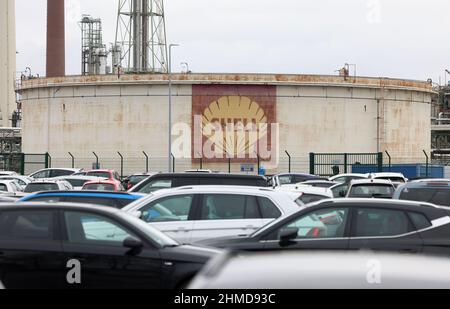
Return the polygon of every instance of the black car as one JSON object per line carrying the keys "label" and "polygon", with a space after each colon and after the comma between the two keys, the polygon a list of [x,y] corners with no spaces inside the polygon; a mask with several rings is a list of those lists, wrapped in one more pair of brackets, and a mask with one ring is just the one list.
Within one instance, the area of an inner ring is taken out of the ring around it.
{"label": "black car", "polygon": [[340,199],[322,201],[311,205],[297,213],[273,222],[249,236],[233,238],[212,239],[200,242],[200,244],[222,248],[251,251],[301,249],[348,250],[358,250],[363,249],[387,251],[420,252],[442,254],[450,254],[450,208],[444,208],[424,203],[369,199]]}
{"label": "black car", "polygon": [[151,176],[131,189],[129,192],[148,194],[163,189],[175,188],[187,186],[208,185],[241,186],[264,187],[269,187],[268,179],[262,176],[229,174],[213,173],[178,173],[166,174],[162,173]]}
{"label": "black car", "polygon": [[219,252],[213,249],[181,245],[138,219],[123,212],[112,208],[70,204],[36,204],[0,206],[0,280],[7,289],[60,288],[155,289],[183,287],[204,265],[208,260]]}

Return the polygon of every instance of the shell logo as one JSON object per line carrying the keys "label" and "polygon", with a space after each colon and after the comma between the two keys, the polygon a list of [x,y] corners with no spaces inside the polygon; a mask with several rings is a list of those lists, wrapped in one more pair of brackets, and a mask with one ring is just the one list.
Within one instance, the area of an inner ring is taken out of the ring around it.
{"label": "shell logo", "polygon": [[[245,96],[224,96],[210,104],[203,112],[202,119],[203,135],[213,143],[216,148],[216,152],[221,152],[230,156],[235,157],[255,151],[259,140],[267,136],[268,132],[268,120],[264,111],[258,103]],[[217,134],[217,131],[222,131],[223,134]]]}

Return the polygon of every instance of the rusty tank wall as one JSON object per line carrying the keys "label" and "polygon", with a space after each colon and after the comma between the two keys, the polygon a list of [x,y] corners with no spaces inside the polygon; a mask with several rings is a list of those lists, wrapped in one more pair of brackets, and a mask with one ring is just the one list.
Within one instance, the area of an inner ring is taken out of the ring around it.
{"label": "rusty tank wall", "polygon": [[[226,96],[229,102],[237,98],[247,97],[261,108],[267,118],[279,124],[278,156],[284,159],[286,149],[297,160],[292,169],[308,172],[308,153],[313,152],[383,152],[387,149],[392,156],[403,162],[416,162],[423,159],[423,150],[430,152],[431,144],[430,124],[431,99],[434,93],[430,84],[423,82],[392,79],[370,78],[347,78],[332,76],[292,75],[273,75],[182,74],[173,76],[173,121],[176,126],[174,134],[175,140],[179,132],[193,129],[193,114]],[[107,165],[117,168],[119,160],[118,151],[127,158],[141,158],[144,150],[152,159],[152,171],[166,171],[168,116],[168,88],[166,75],[131,75],[122,77],[110,76],[69,77],[26,81],[18,90],[22,96],[23,116],[23,149],[25,153],[49,153],[55,158],[68,158],[68,151],[78,158],[92,158],[92,151],[103,158]],[[189,158],[179,158],[179,169],[199,168],[199,161]],[[142,172],[143,166],[128,161],[125,173]],[[223,171],[228,170],[226,162],[216,161],[204,166]],[[278,168],[273,168],[270,172],[286,171],[286,160],[281,158]],[[195,155],[193,142],[187,139],[183,145],[190,149],[184,153]],[[89,167],[93,159],[87,159],[76,164],[83,167]],[[238,171],[240,165],[233,165],[233,171]]]}

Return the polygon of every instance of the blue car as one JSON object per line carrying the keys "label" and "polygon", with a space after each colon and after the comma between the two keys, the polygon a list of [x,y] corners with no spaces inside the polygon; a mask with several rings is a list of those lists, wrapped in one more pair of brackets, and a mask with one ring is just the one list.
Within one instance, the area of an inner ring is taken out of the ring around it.
{"label": "blue car", "polygon": [[42,192],[30,195],[27,196],[17,201],[17,203],[25,202],[29,202],[68,203],[89,204],[113,207],[118,209],[122,209],[129,204],[143,197],[145,195],[137,194],[132,194],[123,192],[111,192],[89,191],[51,191],[49,192]]}
{"label": "blue car", "polygon": [[444,179],[429,179],[427,180],[423,180],[406,183],[398,188],[395,193],[393,199],[402,200],[425,202],[430,203],[441,206],[450,206],[450,180]]}

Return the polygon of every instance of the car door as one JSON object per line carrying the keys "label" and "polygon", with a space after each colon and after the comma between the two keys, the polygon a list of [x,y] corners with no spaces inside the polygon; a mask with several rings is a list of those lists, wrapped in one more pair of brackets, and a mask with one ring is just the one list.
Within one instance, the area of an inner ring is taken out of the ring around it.
{"label": "car door", "polygon": [[415,229],[413,224],[405,211],[401,210],[377,207],[372,208],[368,207],[353,208],[350,248],[355,250],[364,249],[389,251],[422,252],[423,242],[419,234]]}
{"label": "car door", "polygon": [[198,196],[191,194],[185,195],[178,195],[160,198],[138,209],[142,214],[141,219],[173,238],[182,243],[189,243],[191,240],[192,232],[194,225],[193,217],[194,213],[194,206],[198,197]]}
{"label": "car door", "polygon": [[125,289],[154,289],[161,287],[161,261],[159,249],[150,245],[152,244],[145,243],[143,249],[134,253],[123,245],[123,241],[129,237],[144,241],[130,229],[111,217],[82,211],[65,211],[61,213],[65,233],[63,241],[63,247],[67,261],[76,261],[80,266],[80,284],[73,284],[67,283],[65,287],[96,289],[100,288]]}
{"label": "car door", "polygon": [[[351,213],[349,209],[345,207],[326,207],[328,208],[317,209],[301,213],[296,217],[292,218],[287,222],[277,225],[260,238],[260,242],[264,244],[264,250],[290,250],[295,249],[316,250],[347,250],[349,247],[349,234],[351,218]],[[284,244],[280,242],[280,235],[287,230],[297,230],[297,237],[288,243]]]}
{"label": "car door", "polygon": [[66,276],[66,266],[59,231],[59,226],[55,212],[48,210],[9,210],[0,212],[0,279],[8,289],[60,289],[64,284]]}
{"label": "car door", "polygon": [[263,224],[263,220],[260,213],[256,197],[248,195],[228,194],[203,194],[198,208],[191,238],[191,242],[212,238],[243,235],[248,235],[259,229]]}

